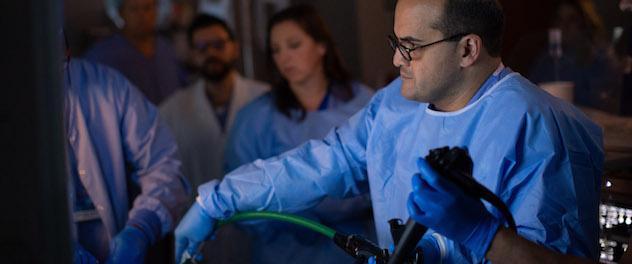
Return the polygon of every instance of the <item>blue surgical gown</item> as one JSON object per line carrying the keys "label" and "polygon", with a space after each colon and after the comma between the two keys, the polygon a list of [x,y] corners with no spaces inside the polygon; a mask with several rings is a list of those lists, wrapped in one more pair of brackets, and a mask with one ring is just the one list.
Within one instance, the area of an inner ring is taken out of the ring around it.
{"label": "blue surgical gown", "polygon": [[[321,109],[307,112],[304,120],[299,120],[300,112],[293,109],[291,119],[277,109],[272,93],[267,93],[247,105],[238,113],[227,144],[226,153],[226,168],[227,172],[241,165],[260,159],[272,157],[294,148],[311,139],[322,139],[334,127],[342,124],[369,102],[373,92],[355,81],[351,86],[355,96],[346,102],[337,98],[330,91],[321,105]],[[256,229],[251,226],[245,226],[250,232],[253,239],[253,263],[351,263],[355,260],[347,255],[327,238],[304,228],[293,225],[268,221],[264,223],[257,222]],[[342,200],[326,198],[314,208],[296,214],[323,223],[339,231],[370,237],[374,236],[372,216],[370,212],[370,199],[368,194]],[[332,84],[329,89],[341,89],[340,85]]]}
{"label": "blue surgical gown", "polygon": [[[166,125],[159,117],[156,108],[142,96],[140,92],[119,73],[106,67],[78,59],[72,59],[66,67],[65,78],[65,100],[66,140],[68,148],[69,170],[78,177],[93,203],[104,226],[108,240],[115,236],[129,223],[152,228],[144,232],[151,232],[156,239],[163,236],[175,227],[177,218],[187,204],[191,191],[179,168],[180,164],[175,143]],[[107,244],[94,251],[104,251],[107,257]],[[135,188],[140,193],[134,194]],[[158,219],[157,223],[150,223]]]}
{"label": "blue surgical gown", "polygon": [[100,63],[113,68],[120,72],[145,95],[145,97],[155,105],[159,105],[162,101],[178,89],[186,84],[186,75],[177,58],[175,51],[167,39],[158,35],[155,36],[155,48],[153,57],[147,57],[140,52],[126,37],[120,34],[116,34],[98,42],[85,53],[84,57],[88,60]]}
{"label": "blue surgical gown", "polygon": [[[409,217],[406,207],[407,198],[412,189],[410,182],[413,174],[418,173],[416,159],[427,155],[430,149],[446,146],[468,147],[474,165],[473,177],[505,201],[516,220],[519,234],[530,240],[561,253],[596,259],[598,255],[598,207],[603,158],[602,130],[571,104],[552,96],[516,73],[509,73],[490,88],[477,100],[460,110],[452,112],[433,111],[428,104],[405,100],[400,93],[401,79],[394,81],[375,95],[369,104],[338,128],[334,129],[322,140],[313,140],[281,155],[239,167],[221,181],[212,181],[201,186],[197,200],[214,218],[225,219],[240,211],[265,210],[295,212],[317,204],[326,195],[342,198],[363,194],[369,185],[379,245],[386,249],[392,241],[387,220],[394,218],[405,219]],[[477,256],[466,248],[452,241],[440,239],[437,246],[446,254],[442,257],[444,262],[481,262],[483,256]],[[487,203],[487,210],[500,219],[502,215]]]}

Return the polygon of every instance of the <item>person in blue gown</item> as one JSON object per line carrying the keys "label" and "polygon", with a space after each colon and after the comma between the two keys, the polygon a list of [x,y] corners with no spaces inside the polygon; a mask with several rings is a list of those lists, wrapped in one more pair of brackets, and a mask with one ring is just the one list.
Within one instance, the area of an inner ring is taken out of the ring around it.
{"label": "person in blue gown", "polygon": [[85,59],[103,64],[115,69],[120,72],[133,84],[155,105],[159,105],[166,98],[178,89],[186,85],[186,74],[179,62],[175,51],[168,40],[155,32],[157,27],[159,3],[164,4],[162,0],[111,0],[106,2],[108,10],[117,10],[123,23],[121,31],[96,43],[82,55]]}
{"label": "person in blue gown", "polygon": [[[424,260],[429,263],[484,263],[495,234],[505,222],[500,212],[487,203],[483,205],[489,216],[483,226],[481,218],[464,211],[454,211],[452,215],[439,214],[445,204],[457,199],[436,199],[422,181],[410,181],[420,177],[427,182],[433,182],[429,170],[420,170],[417,162],[432,149],[446,146],[467,148],[474,164],[472,176],[506,203],[516,222],[518,235],[559,253],[594,259],[598,258],[598,203],[603,161],[603,141],[600,127],[570,103],[552,96],[503,64],[500,56],[504,16],[499,2],[495,0],[398,0],[395,11],[394,32],[388,39],[394,51],[393,64],[400,70],[400,77],[374,95],[369,103],[342,125],[330,131],[324,139],[310,141],[298,147],[266,160],[258,160],[234,170],[221,181],[211,181],[199,187],[196,200],[176,229],[176,260],[186,252],[192,255],[202,242],[210,238],[217,220],[225,220],[239,212],[265,210],[293,213],[315,206],[325,197],[347,198],[370,193],[379,247],[388,248],[393,242],[387,221],[394,218],[407,219],[410,215],[407,204],[410,193],[427,193],[429,198],[424,200],[424,214],[445,216],[420,223],[432,229],[422,239]],[[465,227],[478,226],[481,232],[470,233]]]}
{"label": "person in blue gown", "polygon": [[[226,172],[253,161],[272,157],[294,148],[311,139],[322,139],[330,129],[343,123],[370,100],[372,92],[357,81],[352,81],[344,68],[331,36],[316,10],[308,6],[301,5],[288,8],[274,15],[268,24],[268,55],[272,59],[281,79],[274,89],[245,106],[237,115],[226,149]],[[311,230],[284,223],[269,221],[265,223],[257,223],[256,228],[247,227],[253,240],[252,263],[351,263],[354,259],[348,256],[327,238]],[[369,194],[341,200],[328,197],[312,209],[302,211],[297,214],[325,224],[349,234],[357,234],[367,237],[374,236]]]}
{"label": "person in blue gown", "polygon": [[161,239],[175,227],[183,207],[190,201],[190,187],[180,171],[180,163],[176,144],[164,121],[160,119],[157,109],[126,79],[119,73],[107,67],[80,59],[73,59],[63,65],[65,88],[65,121],[70,194],[71,199],[75,248],[75,263],[143,263],[149,248]]}

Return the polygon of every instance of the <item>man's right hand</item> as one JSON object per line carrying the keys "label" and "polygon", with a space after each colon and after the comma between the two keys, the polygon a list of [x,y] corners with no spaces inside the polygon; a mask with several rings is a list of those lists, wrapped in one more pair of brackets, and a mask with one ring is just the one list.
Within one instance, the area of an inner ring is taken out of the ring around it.
{"label": "man's right hand", "polygon": [[175,230],[175,259],[176,263],[180,263],[185,250],[192,256],[196,253],[201,243],[209,239],[214,229],[216,222],[216,220],[211,217],[198,202],[195,202],[181,221]]}

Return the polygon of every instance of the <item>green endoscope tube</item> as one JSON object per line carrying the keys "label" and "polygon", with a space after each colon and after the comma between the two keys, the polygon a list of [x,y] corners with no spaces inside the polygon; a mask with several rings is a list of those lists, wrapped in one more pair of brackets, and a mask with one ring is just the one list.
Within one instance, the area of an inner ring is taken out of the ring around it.
{"label": "green endoscope tube", "polygon": [[336,231],[330,228],[312,220],[302,217],[284,213],[265,211],[255,211],[251,212],[238,213],[229,219],[224,221],[217,221],[216,229],[220,228],[225,225],[232,222],[244,220],[261,219],[270,219],[283,221],[303,226],[313,230],[322,234],[332,239],[335,235]]}
{"label": "green endoscope tube", "polygon": [[[276,212],[266,211],[254,211],[252,212],[245,212],[236,214],[232,217],[227,220],[222,220],[217,222],[215,229],[218,229],[225,225],[233,222],[245,220],[262,219],[270,219],[283,221],[299,225],[311,229],[324,235],[330,238],[330,239],[334,239],[336,232],[334,229],[330,228],[312,220],[302,217],[289,214]],[[192,258],[186,260],[183,264],[189,264],[194,263]]]}

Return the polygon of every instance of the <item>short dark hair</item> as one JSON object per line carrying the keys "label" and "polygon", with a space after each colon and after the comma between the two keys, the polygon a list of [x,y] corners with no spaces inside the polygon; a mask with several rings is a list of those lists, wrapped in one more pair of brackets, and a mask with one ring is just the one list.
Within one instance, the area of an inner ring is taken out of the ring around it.
{"label": "short dark hair", "polygon": [[[273,15],[268,22],[266,49],[268,60],[273,66],[272,53],[270,43],[270,34],[273,27],[281,22],[290,21],[294,22],[308,35],[316,42],[323,43],[327,49],[323,59],[324,72],[326,76],[336,89],[329,92],[334,96],[345,102],[351,100],[354,95],[351,86],[351,78],[343,63],[338,51],[334,40],[317,10],[311,6],[306,4],[299,4],[287,8]],[[290,112],[292,108],[301,110],[300,121],[305,117],[306,111],[290,89],[288,81],[281,76],[281,80],[277,85],[273,86],[272,92],[275,97],[276,106],[279,111],[289,117],[291,117]]]}
{"label": "short dark hair", "polygon": [[196,30],[216,25],[218,25],[224,28],[228,34],[230,40],[234,40],[234,36],[232,32],[227,25],[226,22],[217,17],[206,14],[201,14],[196,16],[187,31],[187,35],[188,41],[190,46],[193,46],[193,35]]}
{"label": "short dark hair", "polygon": [[502,8],[498,0],[446,0],[442,16],[432,27],[442,32],[444,37],[448,37],[465,33],[478,35],[482,40],[484,46],[490,56],[496,57],[500,56],[501,51],[504,26],[504,16]]}

